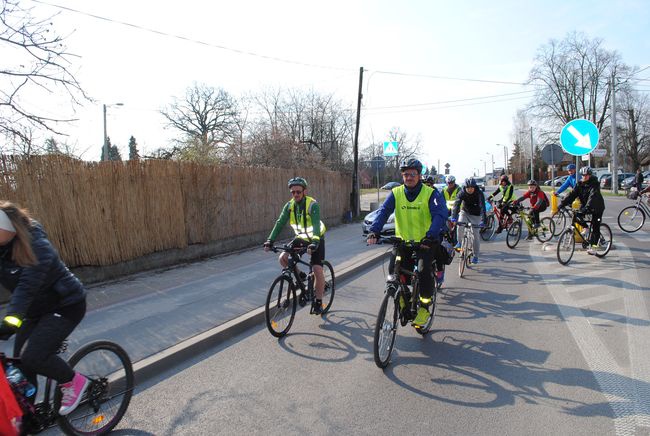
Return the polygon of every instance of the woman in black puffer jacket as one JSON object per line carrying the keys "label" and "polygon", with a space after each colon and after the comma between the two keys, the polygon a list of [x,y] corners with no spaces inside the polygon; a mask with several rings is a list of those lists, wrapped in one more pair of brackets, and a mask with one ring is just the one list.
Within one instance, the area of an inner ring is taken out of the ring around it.
{"label": "woman in black puffer jacket", "polygon": [[76,408],[89,383],[85,376],[75,372],[67,363],[56,354],[64,339],[69,336],[85,315],[86,309],[86,293],[82,284],[68,269],[61,260],[57,251],[52,245],[41,225],[30,217],[27,211],[9,202],[0,202],[0,284],[12,293],[5,315],[0,326],[0,340],[6,340],[15,334],[14,354],[21,357],[21,369],[27,378],[36,386],[36,375],[41,374],[57,381],[63,392],[63,399],[59,414],[67,414]]}

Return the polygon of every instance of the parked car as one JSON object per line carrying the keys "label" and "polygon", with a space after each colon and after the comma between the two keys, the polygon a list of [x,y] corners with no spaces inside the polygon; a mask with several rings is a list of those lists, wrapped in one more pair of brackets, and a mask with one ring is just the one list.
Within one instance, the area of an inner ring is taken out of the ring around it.
{"label": "parked car", "polygon": [[552,186],[556,187],[560,187],[566,180],[569,176],[568,175],[564,175],[555,178],[552,183]]}
{"label": "parked car", "polygon": [[[600,185],[601,189],[611,189],[612,185],[612,176],[611,174],[603,176],[600,180]],[[635,175],[636,174],[632,173],[620,172],[622,173],[618,173],[618,186],[620,190],[622,182],[622,181],[627,178]]]}
{"label": "parked car", "polygon": [[391,190],[396,187],[401,185],[401,183],[397,182],[389,182],[387,183],[381,187],[381,189],[386,190]]}
{"label": "parked car", "polygon": [[[383,227],[380,235],[395,235],[395,224],[394,220],[395,218],[394,213],[392,213]],[[368,234],[370,227],[377,215],[379,210],[373,211],[366,215],[363,221],[362,226],[363,234]]]}
{"label": "parked car", "polygon": [[[626,178],[621,182],[621,188],[624,189],[629,189],[634,185],[636,177],[636,173],[634,176]],[[643,185],[647,185],[649,177],[650,177],[650,170],[649,170],[642,172],[644,179]]]}

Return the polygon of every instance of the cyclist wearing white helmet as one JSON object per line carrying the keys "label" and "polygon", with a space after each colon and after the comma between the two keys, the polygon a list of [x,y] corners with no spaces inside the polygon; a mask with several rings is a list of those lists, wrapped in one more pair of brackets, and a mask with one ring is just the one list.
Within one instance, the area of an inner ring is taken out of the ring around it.
{"label": "cyclist wearing white helmet", "polygon": [[[322,263],[325,256],[325,245],[324,236],[326,229],[325,225],[320,219],[320,208],[318,202],[313,198],[307,195],[307,181],[301,177],[294,177],[287,182],[292,198],[285,205],[276,223],[264,245],[265,251],[269,251],[285,224],[289,222],[294,231],[296,236],[290,245],[297,246],[306,246],[311,257],[310,263],[313,267],[316,297],[312,306],[312,314],[322,314],[322,300],[325,282]],[[284,251],[279,258],[280,264],[283,268],[287,267],[289,254]]]}
{"label": "cyclist wearing white helmet", "polygon": [[448,210],[450,214],[454,206],[457,196],[460,191],[460,187],[456,183],[456,178],[452,175],[448,175],[446,178],[447,187],[443,191],[444,196],[447,206]]}
{"label": "cyclist wearing white helmet", "polygon": [[591,167],[586,166],[579,169],[581,179],[572,192],[560,203],[559,208],[563,208],[571,204],[578,197],[582,205],[579,214],[592,214],[590,248],[587,252],[592,255],[596,253],[600,248],[599,239],[600,241],[600,226],[605,208],[604,199],[600,191],[600,186],[596,177],[593,176]]}

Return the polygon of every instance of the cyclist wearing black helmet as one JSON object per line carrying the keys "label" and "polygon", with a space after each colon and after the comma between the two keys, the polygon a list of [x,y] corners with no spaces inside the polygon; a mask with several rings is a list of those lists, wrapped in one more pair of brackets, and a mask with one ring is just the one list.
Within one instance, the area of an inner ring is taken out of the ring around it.
{"label": "cyclist wearing black helmet", "polygon": [[[453,210],[451,221],[456,222],[465,223],[469,222],[473,225],[474,239],[474,258],[470,261],[476,265],[479,261],[480,243],[479,228],[484,226],[486,220],[485,199],[483,192],[478,187],[476,180],[472,177],[465,179],[465,184],[456,199]],[[465,228],[460,225],[457,230],[457,243],[454,249],[460,250]]]}
{"label": "cyclist wearing black helmet", "polygon": [[[525,192],[523,196],[514,201],[513,200],[513,205],[517,205],[526,199],[529,199],[531,207],[531,216],[534,228],[539,227],[540,221],[539,217],[540,213],[546,210],[549,204],[549,200],[543,190],[541,190],[535,180],[528,180],[528,191]],[[529,233],[526,239],[528,240],[532,240],[533,236]]]}
{"label": "cyclist wearing black helmet", "polygon": [[[395,235],[405,241],[415,241],[421,243],[420,258],[423,262],[423,266],[420,272],[421,286],[421,306],[413,322],[414,326],[427,324],[430,314],[426,308],[431,304],[433,287],[431,268],[434,258],[437,263],[439,274],[437,278],[440,283],[444,280],[443,272],[445,263],[440,243],[440,235],[447,218],[447,211],[443,198],[439,191],[423,184],[421,180],[422,164],[416,159],[410,159],[400,166],[404,184],[392,189],[388,196],[380,208],[376,218],[370,228],[367,243],[374,244],[384,224],[391,213],[395,212]],[[412,253],[393,253],[390,268],[391,274],[395,259],[398,254],[404,259],[410,259]]]}
{"label": "cyclist wearing black helmet", "polygon": [[[325,245],[324,236],[326,229],[320,218],[320,210],[319,205],[315,199],[307,195],[307,181],[301,177],[294,177],[287,182],[292,198],[285,205],[276,223],[264,245],[265,250],[269,251],[281,230],[288,220],[296,235],[291,244],[296,247],[307,246],[308,252],[311,256],[311,263],[314,272],[316,297],[313,303],[312,313],[317,314],[322,313],[322,300],[325,282],[322,264],[325,256]],[[283,268],[287,267],[289,254],[285,252],[280,255],[279,262]]]}
{"label": "cyclist wearing black helmet", "polygon": [[435,180],[433,176],[431,175],[429,175],[424,178],[423,183],[432,188],[434,188]]}
{"label": "cyclist wearing black helmet", "polygon": [[[498,195],[501,194],[501,199],[499,207],[501,214],[506,215],[510,215],[510,205],[514,198],[514,187],[510,181],[507,175],[503,174],[500,178],[499,186],[488,198],[488,200],[491,200]],[[503,229],[500,223],[499,224],[496,233],[500,233]]]}
{"label": "cyclist wearing black helmet", "polygon": [[580,168],[580,173],[581,179],[572,192],[560,203],[559,208],[563,208],[570,204],[578,197],[582,205],[579,214],[592,214],[590,248],[587,252],[593,255],[600,249],[600,226],[605,208],[604,200],[600,190],[600,186],[596,177],[593,176],[591,168],[587,166]]}

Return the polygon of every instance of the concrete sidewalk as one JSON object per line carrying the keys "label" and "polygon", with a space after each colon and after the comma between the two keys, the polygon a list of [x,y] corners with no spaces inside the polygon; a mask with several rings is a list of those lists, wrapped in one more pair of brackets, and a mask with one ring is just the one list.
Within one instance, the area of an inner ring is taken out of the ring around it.
{"label": "concrete sidewalk", "polygon": [[[241,332],[264,321],[264,305],[269,286],[280,270],[276,254],[263,252],[262,247],[181,266],[163,271],[138,274],[119,281],[88,288],[88,311],[85,318],[69,339],[69,350],[74,351],[87,342],[102,339],[114,340],[126,349],[135,365],[140,381],[179,362],[184,358]],[[345,278],[385,258],[387,247],[366,245],[359,222],[329,229],[326,236],[326,257],[334,267],[337,291]],[[337,305],[335,296],[333,308]]]}

